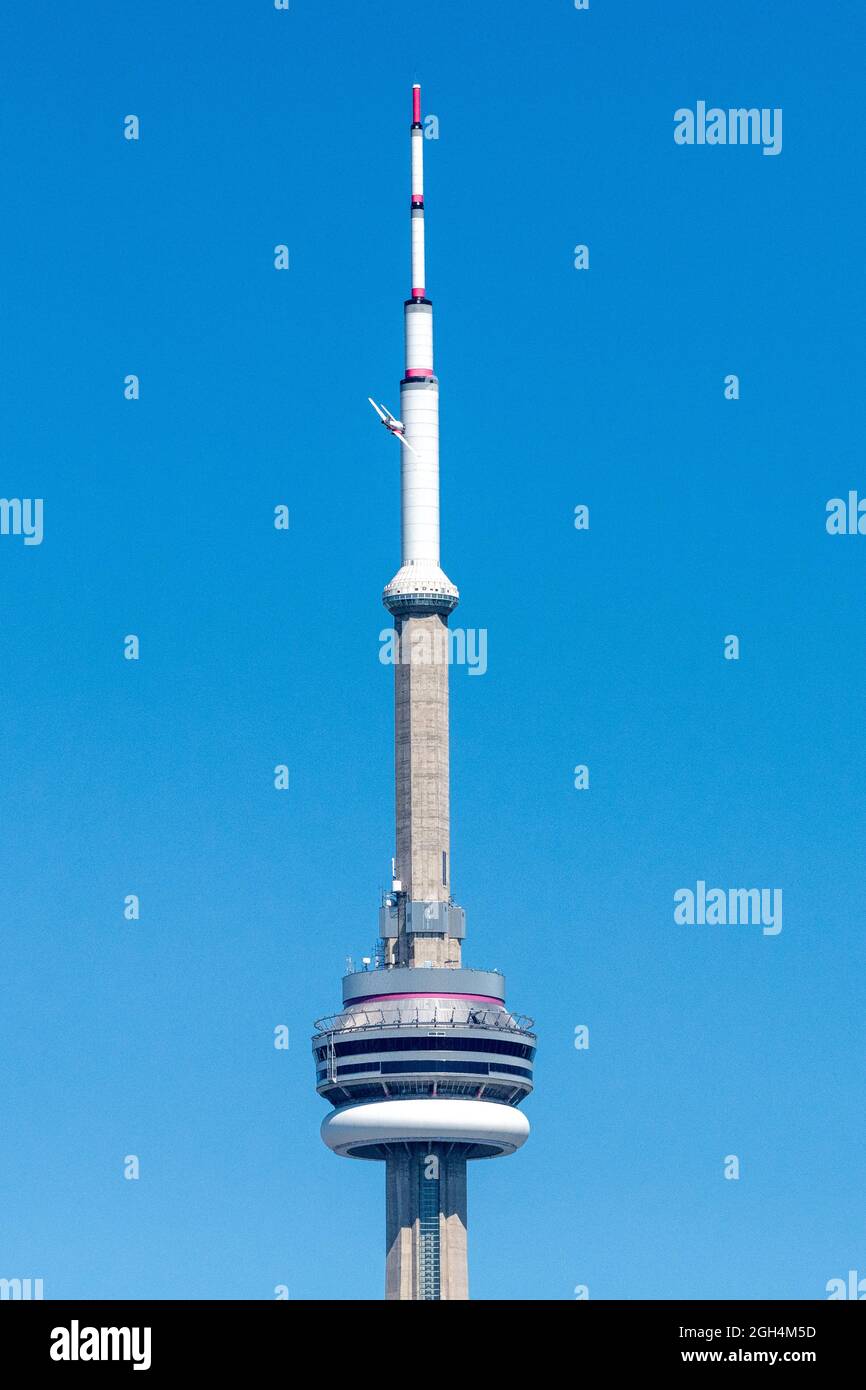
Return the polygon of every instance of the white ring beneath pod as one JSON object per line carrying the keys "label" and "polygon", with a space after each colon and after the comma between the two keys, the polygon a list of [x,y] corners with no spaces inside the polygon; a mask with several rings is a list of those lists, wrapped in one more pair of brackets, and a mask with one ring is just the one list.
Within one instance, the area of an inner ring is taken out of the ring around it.
{"label": "white ring beneath pod", "polygon": [[496,1102],[453,1098],[417,1098],[368,1102],[344,1107],[330,1112],[322,1123],[321,1134],[324,1141],[335,1153],[348,1156],[361,1147],[394,1143],[431,1142],[479,1144],[492,1150],[492,1156],[512,1153],[523,1145],[531,1129],[526,1116],[516,1107]]}

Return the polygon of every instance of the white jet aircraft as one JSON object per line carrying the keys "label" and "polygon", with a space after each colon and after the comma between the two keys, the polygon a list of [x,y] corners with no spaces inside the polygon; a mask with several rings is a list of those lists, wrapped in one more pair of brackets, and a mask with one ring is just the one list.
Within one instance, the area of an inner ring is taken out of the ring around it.
{"label": "white jet aircraft", "polygon": [[369,402],[376,412],[386,429],[399,440],[404,447],[417,454],[417,450],[405,439],[405,425],[390,412],[386,406],[377,404],[372,398],[368,397]]}

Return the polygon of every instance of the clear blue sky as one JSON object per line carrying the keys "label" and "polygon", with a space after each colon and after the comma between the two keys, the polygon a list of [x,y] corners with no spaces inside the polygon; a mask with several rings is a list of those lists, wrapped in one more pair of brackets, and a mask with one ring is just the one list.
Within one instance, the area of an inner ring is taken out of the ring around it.
{"label": "clear blue sky", "polygon": [[[453,672],[453,891],[469,912],[468,961],[505,970],[511,1005],[536,1017],[540,1040],[530,1142],[517,1157],[472,1167],[470,1288],[477,1299],[568,1299],[584,1283],[594,1298],[822,1298],[827,1279],[866,1267],[864,1072],[864,537],[828,537],[825,501],[865,484],[863,402],[862,8],[854,3],[612,3],[358,4],[355,0],[133,5],[51,3],[4,16],[0,143],[3,172],[2,496],[45,498],[44,544],[2,536],[0,1276],[44,1277],[46,1297],[268,1298],[284,1282],[295,1299],[382,1297],[384,1172],[325,1151],[309,1046],[313,1020],[336,1007],[346,955],[368,951],[392,851],[392,673],[377,662],[381,588],[398,564],[398,453],[375,424],[366,395],[397,402],[408,269],[408,104],[416,80],[441,132],[427,147],[428,265],[442,394],[443,562],[464,595],[455,622],[489,631],[489,673]],[[784,151],[676,146],[672,113],[697,103],[783,108]],[[784,889],[784,931],[675,925],[673,892],[697,882]],[[141,636],[140,662],[122,660],[126,633]],[[141,922],[123,920],[127,893],[141,894]],[[141,401],[122,399],[126,374],[141,375]],[[575,244],[590,245],[590,272],[573,270]],[[741,636],[740,662],[722,659],[727,633]],[[590,531],[573,530],[575,504],[591,506]],[[590,790],[573,790],[574,764],[590,765]],[[292,508],[289,533],[271,527],[279,502]],[[741,400],[723,399],[725,374],[741,376]],[[291,766],[290,791],[272,789],[278,762]],[[121,137],[128,113],[141,117],[140,142]],[[290,1051],[273,1050],[274,1025],[291,1028]],[[273,270],[273,246],[285,242],[292,269]],[[591,1027],[590,1051],[573,1049],[575,1025]],[[138,1183],[121,1176],[128,1153],[142,1162]],[[740,1181],[721,1176],[730,1153],[740,1156]]]}

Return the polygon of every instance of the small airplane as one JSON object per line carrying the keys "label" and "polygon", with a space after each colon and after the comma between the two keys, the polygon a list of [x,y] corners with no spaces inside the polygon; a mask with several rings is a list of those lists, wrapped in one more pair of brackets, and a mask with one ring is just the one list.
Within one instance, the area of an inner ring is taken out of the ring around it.
{"label": "small airplane", "polygon": [[417,450],[405,439],[405,425],[390,412],[386,406],[377,404],[372,398],[368,397],[369,402],[388,431],[398,439],[404,447],[417,454]]}

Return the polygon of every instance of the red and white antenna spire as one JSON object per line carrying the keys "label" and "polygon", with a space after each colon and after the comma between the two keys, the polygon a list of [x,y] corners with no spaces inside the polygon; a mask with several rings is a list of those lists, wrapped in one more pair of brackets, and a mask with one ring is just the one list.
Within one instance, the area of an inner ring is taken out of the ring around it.
{"label": "red and white antenna spire", "polygon": [[411,130],[411,193],[412,299],[424,300],[425,295],[424,205],[423,178],[423,128],[421,120],[421,99],[420,84],[415,84],[412,89],[413,107],[413,120]]}
{"label": "red and white antenna spire", "polygon": [[420,85],[412,87],[411,160],[411,254],[412,274],[411,297],[404,302],[405,369],[400,388],[400,421],[384,423],[400,437],[406,447],[401,450],[401,517],[402,543],[401,568],[384,591],[383,600],[394,616],[425,613],[447,614],[458,602],[458,591],[440,567],[439,486],[439,384],[433,368],[433,307],[426,294],[423,165],[423,132]]}
{"label": "red and white antenna spire", "polygon": [[405,349],[405,373],[401,384],[400,409],[404,437],[411,450],[401,454],[402,569],[385,591],[384,600],[392,612],[427,611],[447,612],[457,603],[457,591],[439,568],[439,391],[433,363],[433,307],[426,294],[423,158],[424,133],[421,116],[421,92],[418,84],[412,87],[411,160],[411,296],[404,304]]}

